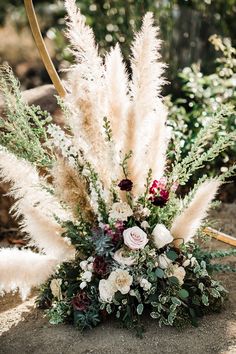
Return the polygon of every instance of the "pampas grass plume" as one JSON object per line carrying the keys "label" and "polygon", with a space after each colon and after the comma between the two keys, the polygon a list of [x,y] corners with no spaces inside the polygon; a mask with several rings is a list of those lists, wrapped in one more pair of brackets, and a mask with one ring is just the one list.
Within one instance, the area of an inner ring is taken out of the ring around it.
{"label": "pampas grass plume", "polygon": [[173,222],[171,229],[171,233],[176,241],[175,240],[175,244],[177,245],[191,241],[199,228],[203,220],[206,216],[211,203],[215,196],[217,191],[221,184],[221,182],[215,179],[210,179],[201,184],[198,188],[192,200],[188,206],[183,210],[181,214],[176,217]]}

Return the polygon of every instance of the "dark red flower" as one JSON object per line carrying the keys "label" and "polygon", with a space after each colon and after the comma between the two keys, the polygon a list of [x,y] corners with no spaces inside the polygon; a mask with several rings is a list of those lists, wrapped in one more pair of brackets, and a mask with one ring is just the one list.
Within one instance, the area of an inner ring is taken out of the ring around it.
{"label": "dark red flower", "polygon": [[106,263],[104,258],[101,256],[96,256],[93,263],[93,269],[96,274],[101,276],[105,276],[107,274],[108,268],[107,263]]}
{"label": "dark red flower", "polygon": [[151,198],[150,199],[153,205],[161,207],[161,208],[165,206],[167,202],[168,201],[164,198],[160,196],[156,196]]}
{"label": "dark red flower", "polygon": [[131,180],[127,179],[124,179],[120,181],[118,185],[119,188],[123,191],[131,191],[133,186],[133,182]]}
{"label": "dark red flower", "polygon": [[169,197],[169,192],[166,190],[161,190],[160,192],[160,196],[167,201],[168,201]]}
{"label": "dark red flower", "polygon": [[72,300],[72,305],[74,309],[75,310],[82,311],[86,311],[90,304],[90,301],[85,291],[80,291]]}

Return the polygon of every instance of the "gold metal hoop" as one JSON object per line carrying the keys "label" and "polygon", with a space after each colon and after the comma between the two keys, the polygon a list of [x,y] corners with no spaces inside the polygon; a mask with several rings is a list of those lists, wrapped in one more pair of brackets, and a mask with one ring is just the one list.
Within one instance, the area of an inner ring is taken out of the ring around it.
{"label": "gold metal hoop", "polygon": [[47,50],[46,46],[43,39],[38,22],[34,8],[32,0],[24,0],[25,7],[27,15],[33,36],[40,55],[43,62],[52,82],[55,87],[55,88],[58,93],[62,98],[65,96],[66,92],[65,88],[64,88],[56,70]]}

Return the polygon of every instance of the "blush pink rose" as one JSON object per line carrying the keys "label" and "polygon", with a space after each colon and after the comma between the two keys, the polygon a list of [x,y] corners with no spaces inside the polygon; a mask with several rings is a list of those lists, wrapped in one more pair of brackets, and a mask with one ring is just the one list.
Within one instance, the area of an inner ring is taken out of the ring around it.
{"label": "blush pink rose", "polygon": [[134,226],[134,227],[126,229],[123,233],[124,243],[127,246],[132,250],[143,249],[148,242],[147,234],[140,228],[136,226]]}

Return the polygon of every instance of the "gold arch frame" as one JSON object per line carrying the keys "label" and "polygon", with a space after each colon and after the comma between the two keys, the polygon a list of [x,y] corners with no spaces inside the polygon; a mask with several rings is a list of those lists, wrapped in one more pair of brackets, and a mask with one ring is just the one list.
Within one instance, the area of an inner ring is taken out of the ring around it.
{"label": "gold arch frame", "polygon": [[66,92],[65,88],[64,88],[52,61],[50,57],[43,39],[38,22],[34,8],[32,0],[24,0],[24,3],[27,15],[33,36],[40,55],[47,71],[54,86],[59,95],[63,98],[65,96]]}

